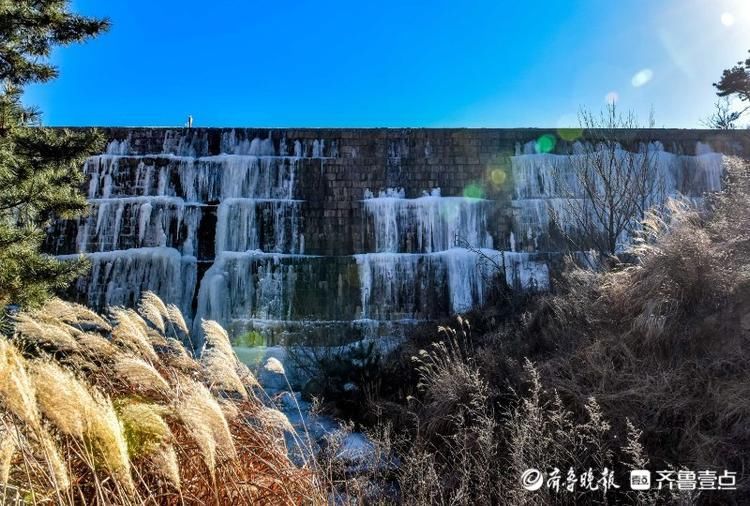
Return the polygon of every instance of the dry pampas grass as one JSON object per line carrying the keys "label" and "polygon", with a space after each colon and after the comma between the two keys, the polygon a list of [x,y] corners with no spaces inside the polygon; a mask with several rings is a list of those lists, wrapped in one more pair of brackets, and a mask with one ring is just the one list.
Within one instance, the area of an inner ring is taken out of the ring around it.
{"label": "dry pampas grass", "polygon": [[91,327],[98,328],[107,331],[111,330],[111,324],[95,312],[88,308],[79,304],[72,303],[64,301],[58,298],[52,298],[47,301],[42,309],[31,313],[35,320],[47,322],[57,325],[62,321],[75,328]]}
{"label": "dry pampas grass", "polygon": [[141,315],[155,326],[163,335],[166,328],[164,319],[169,313],[167,307],[160,298],[151,292],[145,292],[142,297],[139,306],[139,311]]}
{"label": "dry pampas grass", "polygon": [[204,351],[200,359],[201,363],[204,367],[205,377],[212,390],[216,389],[228,392],[235,392],[243,398],[247,398],[248,394],[244,384],[237,372],[236,365],[228,361],[226,356],[217,349],[211,348]]}
{"label": "dry pampas grass", "polygon": [[17,450],[17,444],[7,427],[0,427],[0,485],[5,486],[9,480],[10,468],[13,457]]}
{"label": "dry pampas grass", "polygon": [[44,416],[52,422],[63,433],[82,438],[88,427],[88,417],[96,414],[95,403],[86,385],[74,377],[72,373],[53,362],[41,361],[35,361],[30,364],[36,395],[36,402]]}
{"label": "dry pampas grass", "polygon": [[33,429],[40,427],[40,415],[36,403],[34,386],[27,372],[24,359],[15,347],[5,340],[0,339],[0,397],[6,410],[14,415],[22,422],[28,425]]}
{"label": "dry pampas grass", "polygon": [[266,427],[270,429],[285,431],[293,431],[293,428],[287,417],[279,410],[271,408],[262,408],[257,416],[261,423]]}
{"label": "dry pampas grass", "polygon": [[154,367],[147,362],[139,358],[125,355],[120,355],[115,360],[113,369],[118,378],[130,385],[135,390],[151,391],[163,394],[167,394],[170,390],[170,386]]}
{"label": "dry pampas grass", "polygon": [[232,349],[229,337],[227,333],[217,322],[210,320],[202,320],[202,327],[207,347],[214,349],[224,357],[233,362],[237,360],[235,355]]}
{"label": "dry pampas grass", "polygon": [[220,405],[207,388],[201,384],[186,378],[182,381],[182,392],[176,408],[183,423],[190,431],[201,452],[203,458],[210,472],[214,472],[218,460],[225,458],[233,458],[237,455],[226,418]]}
{"label": "dry pampas grass", "polygon": [[155,294],[145,294],[137,311],[113,307],[108,320],[81,306],[54,299],[34,313],[22,313],[16,316],[12,339],[0,338],[0,483],[28,498],[34,496],[36,503],[118,505],[145,504],[289,504],[325,502],[325,495],[313,470],[292,464],[281,432],[294,430],[285,415],[264,406],[252,389],[260,388],[252,372],[236,358],[226,331],[215,322],[204,322],[207,346],[196,360],[180,341],[190,338],[187,324],[175,306],[165,305]]}
{"label": "dry pampas grass", "polygon": [[285,371],[283,365],[279,360],[274,357],[269,357],[264,365],[264,369],[270,372],[281,375],[285,375]]}
{"label": "dry pampas grass", "polygon": [[178,329],[186,335],[190,333],[181,311],[173,304],[167,304],[167,317],[168,321],[174,325]]}
{"label": "dry pampas grass", "polygon": [[133,315],[132,311],[120,308],[115,308],[111,310],[113,317],[117,323],[114,327],[111,334],[113,343],[124,349],[133,353],[153,363],[157,363],[159,359],[153,347],[148,338],[148,328],[145,322],[139,317]]}
{"label": "dry pampas grass", "polygon": [[51,324],[35,320],[31,315],[22,314],[17,317],[16,322],[16,332],[27,339],[35,343],[52,347],[60,351],[72,351],[77,349],[78,345],[71,332],[67,326],[59,324]]}

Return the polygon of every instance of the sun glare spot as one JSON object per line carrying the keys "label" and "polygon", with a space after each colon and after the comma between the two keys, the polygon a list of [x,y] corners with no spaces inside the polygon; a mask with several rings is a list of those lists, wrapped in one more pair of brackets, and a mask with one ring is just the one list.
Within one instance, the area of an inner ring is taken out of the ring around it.
{"label": "sun glare spot", "polygon": [[631,82],[634,87],[640,87],[648,83],[653,77],[653,70],[646,68],[639,71],[632,77]]}
{"label": "sun glare spot", "polygon": [[505,182],[507,178],[505,171],[500,168],[495,168],[490,171],[490,179],[493,185],[497,188],[502,186]]}
{"label": "sun glare spot", "polygon": [[583,130],[582,128],[574,127],[568,128],[558,128],[557,133],[561,139],[568,141],[572,141],[576,140],[582,136]]}
{"label": "sun glare spot", "polygon": [[733,26],[735,22],[735,18],[734,15],[728,12],[725,12],[721,14],[721,22],[724,26],[729,27]]}
{"label": "sun glare spot", "polygon": [[606,94],[604,98],[606,103],[609,104],[616,104],[619,100],[619,94],[615,91],[610,91],[610,92]]}
{"label": "sun glare spot", "polygon": [[554,135],[548,134],[544,134],[537,139],[535,147],[537,153],[547,153],[552,152],[556,144],[556,139]]}
{"label": "sun glare spot", "polygon": [[580,127],[580,120],[575,114],[566,114],[558,118],[557,123],[557,127],[556,134],[562,139],[566,141],[573,141],[582,136],[582,130]]}
{"label": "sun glare spot", "polygon": [[463,195],[464,197],[469,198],[479,199],[483,198],[485,194],[484,190],[481,185],[476,183],[472,183],[464,188]]}
{"label": "sun glare spot", "polygon": [[440,207],[438,212],[441,217],[448,219],[453,219],[457,217],[460,211],[459,205],[457,203],[453,202]]}

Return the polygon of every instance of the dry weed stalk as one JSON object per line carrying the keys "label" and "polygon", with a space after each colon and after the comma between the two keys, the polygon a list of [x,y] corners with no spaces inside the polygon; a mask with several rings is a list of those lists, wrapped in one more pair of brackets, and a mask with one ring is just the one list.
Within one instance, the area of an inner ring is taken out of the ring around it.
{"label": "dry weed stalk", "polygon": [[289,504],[326,502],[321,484],[311,469],[301,468],[290,462],[282,432],[294,430],[284,415],[263,405],[252,392],[259,385],[251,371],[237,360],[226,332],[216,322],[205,322],[207,347],[198,361],[179,342],[188,338],[188,326],[176,307],[166,305],[153,294],[145,294],[137,312],[121,308],[111,309],[112,322],[83,307],[54,299],[38,311],[18,315],[13,340],[0,338],[0,483],[44,503],[115,505],[148,504]]}

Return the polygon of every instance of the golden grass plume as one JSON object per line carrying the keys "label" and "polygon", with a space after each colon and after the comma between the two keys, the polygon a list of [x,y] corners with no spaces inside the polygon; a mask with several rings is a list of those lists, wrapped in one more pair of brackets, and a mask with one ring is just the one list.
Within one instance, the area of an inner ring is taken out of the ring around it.
{"label": "golden grass plume", "polygon": [[254,375],[235,355],[228,335],[217,322],[204,322],[207,345],[198,359],[186,351],[181,341],[189,337],[188,325],[176,307],[164,304],[155,294],[145,294],[137,310],[111,307],[107,319],[82,306],[54,299],[37,311],[18,315],[12,340],[0,337],[0,480],[20,491],[61,504],[74,505],[82,498],[93,504],[125,505],[147,503],[178,504],[188,497],[200,504],[323,503],[326,495],[311,470],[298,468],[289,458],[286,445],[278,431],[293,429],[284,414],[264,406],[250,389],[259,387]]}

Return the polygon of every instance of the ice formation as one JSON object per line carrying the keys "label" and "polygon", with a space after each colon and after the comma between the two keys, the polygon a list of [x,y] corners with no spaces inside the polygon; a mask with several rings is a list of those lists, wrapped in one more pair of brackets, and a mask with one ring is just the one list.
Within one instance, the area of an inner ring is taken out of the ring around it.
{"label": "ice formation", "polygon": [[462,245],[469,245],[476,248],[492,248],[492,238],[488,231],[488,200],[459,197],[442,197],[439,189],[435,189],[418,198],[406,199],[402,189],[389,189],[379,193],[377,198],[371,193],[367,194],[364,203],[365,208],[372,219],[375,252],[390,252],[407,251],[423,253],[438,252]]}
{"label": "ice formation", "polygon": [[[570,234],[579,226],[575,218],[587,205],[586,195],[576,176],[576,166],[591,155],[581,143],[573,146],[569,155],[538,153],[535,144],[518,145],[511,160],[512,192],[510,228],[502,233],[495,230],[497,206],[494,200],[444,195],[438,187],[411,196],[402,188],[367,190],[361,203],[365,252],[346,256],[321,256],[305,254],[304,201],[298,200],[295,185],[306,158],[323,164],[340,155],[336,140],[252,137],[245,131],[227,130],[221,135],[218,150],[209,148],[209,137],[199,132],[190,136],[167,131],[159,153],[138,154],[132,138],[110,142],[105,154],[92,157],[85,163],[90,213],[72,225],[58,224],[60,236],[72,230],[76,251],[88,255],[92,262],[91,276],[80,280],[78,290],[91,306],[134,305],[142,291],[151,290],[183,309],[198,330],[201,318],[218,320],[236,335],[253,329],[276,341],[295,334],[315,335],[323,339],[339,330],[376,338],[399,328],[469,310],[487,301],[495,278],[500,277],[516,290],[544,290],[549,289],[548,238],[552,224]],[[660,192],[649,197],[655,202],[668,196],[685,196],[698,202],[704,193],[721,189],[723,157],[701,144],[693,157],[665,152],[657,142],[634,152],[618,151],[616,155],[635,162],[649,156]],[[389,165],[410,154],[407,143],[394,141],[387,144]],[[589,253],[579,253],[582,261],[596,262]],[[355,156],[355,148],[347,147],[346,156]],[[427,158],[434,152],[428,144],[424,153]]]}
{"label": "ice formation", "polygon": [[[598,162],[604,168],[609,161],[607,157],[614,156],[619,167],[648,167],[649,181],[646,207],[662,205],[668,198],[677,198],[700,204],[703,194],[720,191],[724,169],[724,155],[711,151],[707,145],[698,142],[695,156],[679,155],[664,151],[660,143],[651,143],[635,153],[621,149],[602,149],[598,151],[578,145],[571,154],[536,153],[532,145],[527,145],[510,159],[514,185],[512,205],[514,213],[514,238],[512,250],[520,247],[523,251],[545,251],[551,248],[548,243],[551,224],[569,236],[584,227],[603,228],[608,215],[600,206],[595,213],[586,192],[586,188],[601,188],[604,180],[591,170],[591,183],[584,185],[581,180],[582,167]],[[623,236],[617,240],[622,249],[629,244],[630,238]]]}

